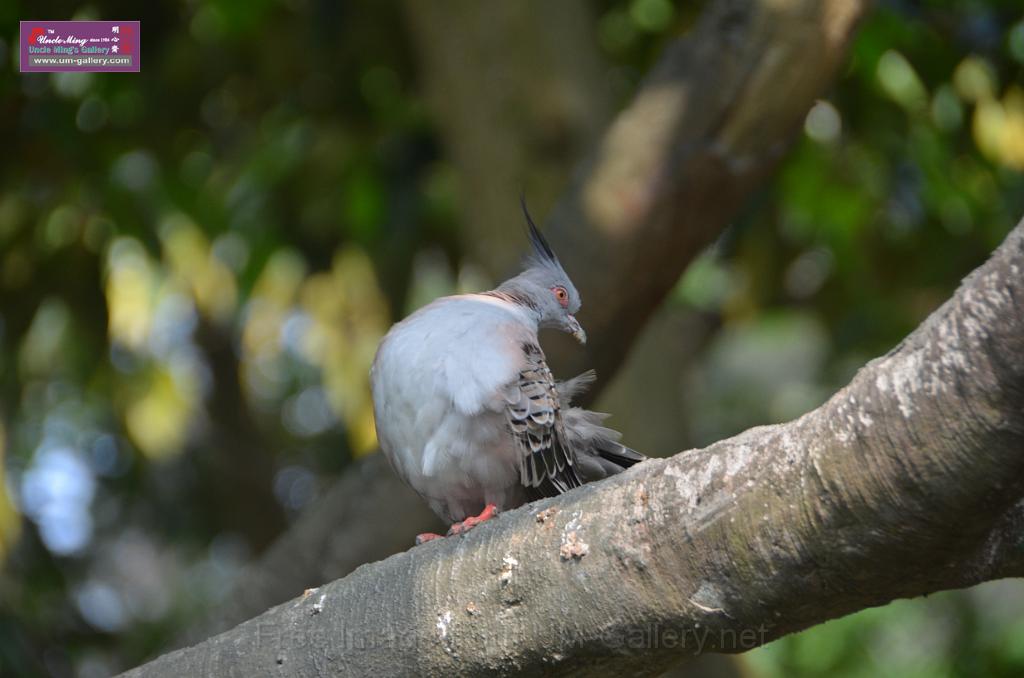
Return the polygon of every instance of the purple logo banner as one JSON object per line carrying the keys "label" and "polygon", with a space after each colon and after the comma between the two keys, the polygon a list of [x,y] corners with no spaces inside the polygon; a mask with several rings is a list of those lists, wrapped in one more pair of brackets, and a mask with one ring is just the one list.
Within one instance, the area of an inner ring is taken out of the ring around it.
{"label": "purple logo banner", "polygon": [[20,72],[140,72],[140,21],[20,21]]}

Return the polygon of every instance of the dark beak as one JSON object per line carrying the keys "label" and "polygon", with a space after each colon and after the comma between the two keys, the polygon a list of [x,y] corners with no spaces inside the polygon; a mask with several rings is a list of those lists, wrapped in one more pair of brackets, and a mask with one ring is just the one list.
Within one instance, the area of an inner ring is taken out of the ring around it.
{"label": "dark beak", "polygon": [[586,334],[577,319],[572,315],[568,315],[568,323],[566,329],[580,344],[586,344]]}

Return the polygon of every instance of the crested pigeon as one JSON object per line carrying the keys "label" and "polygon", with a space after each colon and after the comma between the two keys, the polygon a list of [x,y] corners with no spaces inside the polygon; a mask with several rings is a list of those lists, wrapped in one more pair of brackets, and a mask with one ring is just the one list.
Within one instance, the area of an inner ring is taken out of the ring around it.
{"label": "crested pigeon", "polygon": [[[533,250],[524,271],[490,291],[439,298],[393,326],[381,342],[370,372],[377,438],[394,471],[427,502],[435,513],[453,526],[448,534],[459,533],[501,512],[538,498],[560,494],[587,482],[607,477],[646,458],[618,442],[619,433],[600,425],[605,415],[570,406],[572,398],[595,379],[592,371],[562,383],[555,383],[538,342],[539,328],[557,328],[585,343],[586,336],[574,314],[580,309],[580,296],[553,251],[531,219],[524,201],[522,205]],[[417,544],[439,536],[429,533],[417,536]]]}

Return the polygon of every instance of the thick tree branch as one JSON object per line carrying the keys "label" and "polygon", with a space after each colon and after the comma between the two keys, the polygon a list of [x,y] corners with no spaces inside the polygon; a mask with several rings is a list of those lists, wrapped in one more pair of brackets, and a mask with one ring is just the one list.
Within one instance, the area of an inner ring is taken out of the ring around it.
{"label": "thick tree branch", "polygon": [[[785,3],[756,0],[727,0],[714,4],[698,27],[669,47],[628,108],[615,121],[560,208],[550,220],[558,252],[581,290],[585,304],[581,316],[591,336],[585,357],[575,345],[567,352],[558,350],[559,336],[545,337],[545,349],[568,376],[595,365],[605,385],[653,311],[674,284],[687,263],[726,226],[734,211],[775,165],[812,102],[830,82],[843,57],[856,22],[868,3],[857,0],[801,0]],[[242,621],[312,584],[329,580],[362,563],[402,548],[424,525],[396,510],[384,521],[371,516],[351,524],[333,501],[320,502],[243,577],[218,628]],[[408,490],[386,469],[383,477],[373,480],[369,493],[343,479],[330,496],[347,498],[348,506],[369,505],[376,496],[412,497]],[[409,9],[422,43],[437,28],[430,12],[414,3]],[[445,84],[458,72],[446,48],[432,58],[446,64],[433,77]],[[291,559],[301,546],[319,557]],[[459,100],[472,108],[473,97],[460,88]],[[349,545],[320,552],[316,544]],[[359,544],[373,544],[372,549],[362,554]],[[381,459],[367,464],[384,469]],[[508,190],[513,199],[520,186]],[[460,145],[459,158],[469,152]]]}
{"label": "thick tree branch", "polygon": [[381,453],[357,461],[310,510],[305,513],[254,563],[245,569],[233,586],[231,593],[206,624],[186,632],[178,643],[195,642],[240,623],[306,589],[344,576],[364,563],[379,560],[409,547],[415,534],[422,532],[443,532],[446,528],[414,492],[397,478]]}
{"label": "thick tree branch", "polygon": [[705,449],[647,462],[616,478],[512,511],[462,537],[434,542],[368,566],[197,646],[171,653],[130,673],[137,676],[234,674],[327,675],[479,675],[485,673],[611,675],[622,671],[655,673],[685,654],[741,651],[788,633],[885,601],[1024,573],[1024,454],[1024,221],[985,264],[966,279],[957,293],[889,354],[868,364],[825,405],[788,424],[756,428]]}
{"label": "thick tree branch", "polygon": [[569,375],[594,367],[603,383],[613,376],[645,322],[676,283],[688,263],[717,236],[781,160],[814,101],[828,86],[843,61],[857,22],[870,5],[869,0],[728,0],[712,3],[692,32],[669,47],[627,109],[618,116],[576,183],[549,219],[555,248],[561,254],[585,302],[579,318],[593,338],[584,351],[545,351]]}

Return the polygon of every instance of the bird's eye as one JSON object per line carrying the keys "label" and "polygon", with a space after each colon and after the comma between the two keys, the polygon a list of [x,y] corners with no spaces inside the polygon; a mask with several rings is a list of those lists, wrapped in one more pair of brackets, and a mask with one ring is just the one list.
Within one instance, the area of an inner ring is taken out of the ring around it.
{"label": "bird's eye", "polygon": [[567,307],[568,303],[568,295],[567,291],[564,287],[559,286],[551,288],[554,295],[559,302],[562,307]]}

